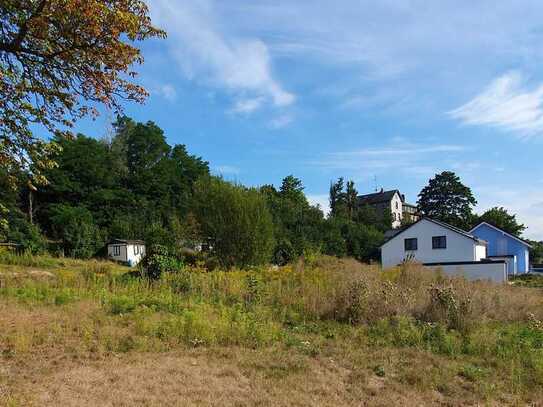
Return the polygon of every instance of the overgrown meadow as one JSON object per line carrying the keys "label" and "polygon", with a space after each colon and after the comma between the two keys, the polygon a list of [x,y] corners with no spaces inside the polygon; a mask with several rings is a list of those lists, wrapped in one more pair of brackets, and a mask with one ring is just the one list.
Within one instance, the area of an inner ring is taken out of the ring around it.
{"label": "overgrown meadow", "polygon": [[67,353],[79,358],[103,358],[113,354],[141,352],[167,352],[186,348],[270,350],[312,359],[332,357],[350,364],[379,349],[393,349],[441,358],[444,365],[403,376],[390,370],[384,362],[363,362],[368,374],[403,381],[408,385],[445,393],[454,391],[454,380],[460,381],[477,400],[537,401],[543,386],[543,292],[537,288],[495,285],[488,283],[469,283],[462,279],[452,279],[412,266],[382,273],[377,267],[360,264],[356,261],[322,257],[304,259],[286,267],[207,272],[204,268],[187,267],[175,273],[164,274],[157,282],[142,278],[138,272],[108,262],[63,260],[46,257],[16,256],[5,252],[0,259],[0,308],[0,344],[2,358],[7,361],[28,358],[53,351]]}

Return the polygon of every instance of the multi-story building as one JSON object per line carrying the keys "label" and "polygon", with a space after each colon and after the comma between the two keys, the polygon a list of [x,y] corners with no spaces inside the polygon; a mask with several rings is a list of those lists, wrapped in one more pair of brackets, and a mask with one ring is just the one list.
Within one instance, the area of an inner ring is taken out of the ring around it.
{"label": "multi-story building", "polygon": [[362,195],[358,197],[360,205],[368,205],[373,208],[379,216],[383,216],[386,210],[389,209],[392,217],[392,224],[391,226],[393,229],[398,228],[404,223],[411,223],[416,221],[420,218],[416,206],[405,202],[405,195],[401,194],[399,190],[395,190],[385,191],[381,189],[382,191],[370,194]]}

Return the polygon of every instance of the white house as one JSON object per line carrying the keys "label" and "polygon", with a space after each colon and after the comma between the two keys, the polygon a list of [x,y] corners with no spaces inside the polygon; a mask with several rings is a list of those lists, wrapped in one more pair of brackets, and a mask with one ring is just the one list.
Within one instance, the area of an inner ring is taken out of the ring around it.
{"label": "white house", "polygon": [[476,262],[486,258],[486,242],[460,229],[439,221],[428,218],[423,218],[398,233],[381,246],[382,264],[384,268],[395,266],[409,260],[425,263],[472,262]]}
{"label": "white house", "polygon": [[392,223],[391,225],[393,229],[399,228],[402,224],[402,220],[411,221],[415,221],[419,219],[417,208],[415,205],[408,204],[405,200],[405,195],[401,194],[399,190],[392,190],[388,191],[380,190],[382,191],[369,194],[358,196],[358,202],[360,206],[367,205],[375,209],[375,210],[379,216],[383,216],[386,210],[390,211],[392,219]]}
{"label": "white house", "polygon": [[487,242],[474,236],[469,233],[448,224],[428,218],[423,218],[415,223],[400,231],[381,246],[381,255],[383,268],[393,267],[407,261],[413,261],[421,263],[428,268],[442,270],[445,274],[456,275],[463,275],[470,280],[486,279],[498,282],[503,282],[507,280],[507,266],[504,260],[493,260],[487,259]]}
{"label": "white house", "polygon": [[108,257],[113,260],[128,264],[128,265],[133,266],[137,265],[143,258],[146,252],[145,243],[140,240],[133,240],[113,239],[108,245]]}

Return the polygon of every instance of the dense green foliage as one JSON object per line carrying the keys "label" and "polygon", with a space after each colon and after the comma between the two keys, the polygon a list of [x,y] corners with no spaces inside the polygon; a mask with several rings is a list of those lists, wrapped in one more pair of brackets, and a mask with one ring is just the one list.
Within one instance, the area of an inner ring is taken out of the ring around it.
{"label": "dense green foliage", "polygon": [[[360,204],[355,182],[341,178],[330,184],[330,213],[327,218],[320,208],[309,203],[301,180],[293,175],[286,176],[277,189],[273,184],[250,188],[230,183],[211,175],[208,163],[201,158],[190,154],[185,145],[170,146],[162,129],[152,122],[138,123],[127,117],[119,117],[113,125],[114,133],[111,139],[96,139],[80,134],[72,138],[56,137],[51,141],[57,146],[52,157],[57,164],[41,171],[49,183],[36,190],[32,183],[32,170],[0,174],[0,240],[19,244],[23,250],[32,253],[48,251],[82,259],[103,255],[106,242],[112,239],[143,239],[149,248],[162,245],[176,259],[184,257],[188,261],[205,260],[208,267],[247,267],[269,262],[284,265],[300,257],[323,253],[339,257],[349,256],[365,262],[379,259],[379,248],[392,222],[390,210],[377,211],[374,207]],[[478,218],[471,211],[475,201],[469,188],[463,185],[454,173],[445,172],[437,175],[419,195],[419,207],[425,214],[463,228],[468,228],[479,220],[485,220],[519,236],[525,228],[503,208],[494,208]],[[534,255],[541,256],[534,245]],[[205,253],[196,253],[202,247]]]}
{"label": "dense green foliage", "polygon": [[219,264],[228,267],[237,265],[242,267],[263,264],[270,261],[273,242],[273,225],[271,216],[263,196],[258,190],[232,184],[216,178],[209,177],[201,179],[195,186],[194,203],[194,209],[201,226],[202,235],[210,245],[210,250],[216,257]]}
{"label": "dense green foliage", "polygon": [[284,264],[303,254],[307,251],[319,250],[323,242],[322,233],[324,226],[324,215],[320,209],[309,204],[303,190],[302,181],[295,177],[290,175],[283,179],[280,189],[278,190],[272,185],[266,185],[260,188],[261,193],[265,196],[274,224],[274,234],[276,242],[273,252],[273,259],[278,264]]}
{"label": "dense green foliage", "polygon": [[486,222],[503,230],[515,236],[521,236],[524,230],[526,230],[526,226],[518,222],[515,215],[508,212],[505,208],[501,207],[495,207],[488,210],[476,219],[476,225],[480,222]]}
{"label": "dense green foliage", "polygon": [[419,195],[418,204],[419,210],[425,215],[430,217],[467,230],[473,222],[473,214],[472,209],[477,203],[470,188],[464,185],[455,173],[449,171],[445,171],[430,179],[427,186],[423,188]]}
{"label": "dense green foliage", "polygon": [[331,213],[326,225],[325,253],[333,255],[337,254],[350,256],[362,261],[369,261],[379,258],[379,248],[384,240],[383,232],[389,229],[392,222],[390,211],[385,210],[383,214],[378,214],[375,209],[367,205],[359,205],[358,200],[358,194],[353,181],[348,181],[345,185],[343,177],[330,185],[330,203]]}
{"label": "dense green foliage", "polygon": [[532,241],[528,242],[530,243],[532,247],[530,251],[530,258],[533,264],[543,264],[543,241]]}
{"label": "dense green foliage", "polygon": [[149,248],[147,253],[142,262],[142,268],[144,271],[146,277],[153,280],[159,279],[163,273],[178,271],[182,265],[178,260],[178,259],[171,254],[167,247],[159,245],[154,245]]}
{"label": "dense green foliage", "polygon": [[104,245],[105,241],[101,231],[94,222],[92,213],[84,207],[80,206],[72,206],[61,204],[52,204],[50,210],[50,223],[56,237],[62,240],[64,249],[69,257],[84,258],[90,258]]}

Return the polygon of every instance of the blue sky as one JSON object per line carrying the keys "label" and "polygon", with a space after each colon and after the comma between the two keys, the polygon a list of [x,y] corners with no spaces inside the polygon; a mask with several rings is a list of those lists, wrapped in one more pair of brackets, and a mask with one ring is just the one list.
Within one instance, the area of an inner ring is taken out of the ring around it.
{"label": "blue sky", "polygon": [[[302,178],[311,201],[326,206],[330,181],[340,176],[355,180],[360,192],[371,192],[375,187],[398,188],[406,194],[409,201],[415,202],[418,192],[437,171],[453,170],[472,188],[478,200],[478,212],[493,206],[506,206],[529,226],[526,236],[543,240],[543,3],[539,1],[393,1],[265,0],[248,2],[243,0],[148,0],[154,21],[168,32],[168,40],[144,43],[145,65],[139,68],[139,80],[152,94],[145,105],[127,105],[126,113],[140,121],[153,120],[165,130],[170,143],[185,143],[191,152],[203,156],[217,173],[249,185],[278,184],[288,173]],[[99,137],[108,132],[106,121],[112,116],[105,114],[97,122],[80,124],[86,133]]]}

